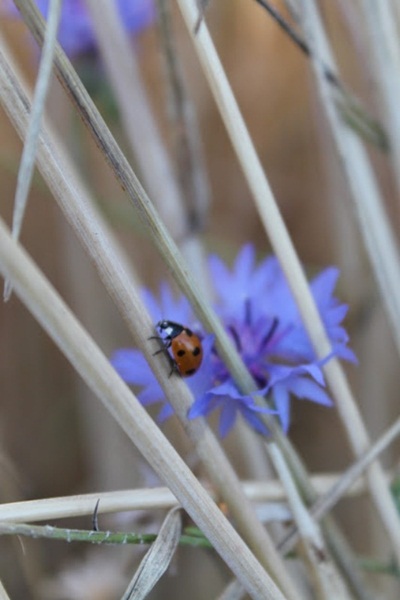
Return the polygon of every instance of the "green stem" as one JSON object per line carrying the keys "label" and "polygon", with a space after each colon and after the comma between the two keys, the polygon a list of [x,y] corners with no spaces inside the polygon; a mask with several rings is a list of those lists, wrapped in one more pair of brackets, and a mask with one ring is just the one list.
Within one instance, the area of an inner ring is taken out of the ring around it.
{"label": "green stem", "polygon": [[[140,534],[129,532],[119,532],[87,530],[60,528],[48,525],[42,526],[28,524],[12,523],[0,523],[0,535],[16,535],[34,538],[42,538],[60,540],[70,542],[85,542],[99,544],[134,544],[138,545],[151,544],[156,540],[158,534]],[[198,529],[192,528],[186,528],[180,539],[179,545],[195,547],[212,548],[211,544]]]}

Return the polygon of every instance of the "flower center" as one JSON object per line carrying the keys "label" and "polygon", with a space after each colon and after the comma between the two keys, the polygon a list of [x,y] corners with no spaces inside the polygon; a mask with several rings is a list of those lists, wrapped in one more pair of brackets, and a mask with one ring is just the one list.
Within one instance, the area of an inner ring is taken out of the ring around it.
{"label": "flower center", "polygon": [[[238,351],[259,387],[263,387],[267,384],[269,376],[268,369],[274,337],[280,321],[276,318],[260,318],[254,324],[252,321],[251,311],[247,308],[244,322],[238,323],[238,322],[229,324],[227,328],[233,340]],[[248,308],[249,303],[245,304]]]}

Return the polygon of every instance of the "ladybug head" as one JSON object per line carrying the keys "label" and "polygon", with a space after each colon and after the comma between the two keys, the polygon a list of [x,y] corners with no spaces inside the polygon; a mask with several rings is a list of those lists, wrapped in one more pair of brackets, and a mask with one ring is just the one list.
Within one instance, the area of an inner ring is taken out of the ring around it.
{"label": "ladybug head", "polygon": [[156,327],[161,331],[165,332],[170,339],[174,338],[181,334],[185,327],[180,324],[169,320],[162,320],[158,322]]}
{"label": "ladybug head", "polygon": [[156,327],[162,330],[164,330],[170,327],[171,322],[167,320],[161,320],[157,323]]}

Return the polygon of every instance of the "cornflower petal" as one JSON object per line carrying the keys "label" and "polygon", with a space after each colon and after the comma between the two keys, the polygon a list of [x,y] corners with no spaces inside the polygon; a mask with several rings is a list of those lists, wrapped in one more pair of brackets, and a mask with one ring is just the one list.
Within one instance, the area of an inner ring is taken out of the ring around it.
{"label": "cornflower petal", "polygon": [[191,407],[188,413],[188,418],[192,419],[196,418],[200,416],[205,416],[209,414],[215,408],[216,400],[210,399],[208,394],[203,394],[197,398]]}
{"label": "cornflower petal", "polygon": [[255,249],[253,244],[246,244],[240,251],[231,271],[218,256],[212,255],[209,259],[209,267],[215,289],[220,300],[219,305],[222,309],[225,317],[229,316],[243,316],[243,305],[248,300],[257,299],[256,307],[258,307],[260,300],[266,292],[266,288],[273,282],[275,275],[275,271],[276,259],[269,257],[258,266],[255,265]]}
{"label": "cornflower petal", "polygon": [[289,391],[298,398],[310,400],[316,403],[327,406],[332,406],[333,402],[323,388],[312,380],[304,377],[297,377],[287,386]]}
{"label": "cornflower petal", "polygon": [[138,397],[139,401],[145,406],[149,406],[164,401],[164,394],[162,389],[159,385],[156,379],[153,376],[153,380],[151,381],[139,392]]}
{"label": "cornflower petal", "polygon": [[251,396],[241,394],[232,381],[228,381],[213,388],[206,394],[200,398],[196,399],[189,412],[188,417],[192,419],[201,415],[205,416],[217,408],[221,409],[219,425],[219,432],[222,438],[230,431],[236,421],[238,413],[260,433],[267,434],[268,432],[267,428],[257,416],[257,413],[272,414],[276,414],[276,411],[266,406],[262,408],[256,404]]}
{"label": "cornflower petal", "polygon": [[[260,393],[267,393],[276,385],[285,381],[288,381],[299,376],[308,375],[314,379],[319,385],[324,386],[325,384],[324,377],[319,364],[305,364],[294,367],[290,367],[283,365],[272,365],[270,368],[271,376],[269,381],[264,390],[260,390]],[[320,362],[324,363],[326,359]]]}
{"label": "cornflower petal", "polygon": [[[329,308],[329,312],[326,318],[326,322],[331,326],[338,324],[344,319],[348,311],[348,306],[344,304]],[[340,329],[345,333],[345,329],[341,328]]]}
{"label": "cornflower petal", "polygon": [[290,397],[288,388],[282,384],[278,384],[274,386],[272,393],[273,398],[275,407],[276,407],[283,431],[286,433],[288,431],[290,423]]}
{"label": "cornflower petal", "polygon": [[186,298],[182,297],[176,299],[172,293],[171,289],[164,281],[160,287],[160,297],[158,300],[151,291],[146,288],[142,290],[142,296],[143,300],[146,305],[155,324],[159,321],[166,318],[172,321],[183,323],[192,327],[193,315],[190,305]]}
{"label": "cornflower petal", "polygon": [[221,438],[225,437],[234,425],[236,421],[237,414],[237,410],[233,403],[229,402],[224,402],[226,403],[222,404],[220,417],[219,424],[219,431]]}
{"label": "cornflower petal", "polygon": [[332,295],[340,273],[338,267],[328,267],[311,281],[311,288],[315,299],[319,302],[321,306],[328,306],[332,301]]}
{"label": "cornflower petal", "polygon": [[119,349],[112,354],[110,361],[123,380],[130,384],[141,385],[146,385],[153,375],[143,355],[140,351],[133,349]]}
{"label": "cornflower petal", "polygon": [[251,427],[258,433],[262,435],[267,436],[271,433],[264,423],[259,417],[255,411],[251,410],[247,410],[247,408],[243,406],[242,413],[244,418]]}
{"label": "cornflower petal", "polygon": [[343,345],[341,345],[336,348],[335,353],[338,357],[349,362],[353,363],[357,365],[358,364],[358,360],[354,352],[349,348]]}
{"label": "cornflower petal", "polygon": [[169,418],[174,414],[174,411],[172,407],[169,403],[165,403],[157,416],[157,421],[161,423],[168,419]]}
{"label": "cornflower petal", "polygon": [[224,309],[229,312],[230,304],[234,309],[239,302],[243,301],[247,296],[248,281],[251,275],[254,266],[255,256],[255,250],[253,245],[247,244],[242,249],[237,256],[232,274],[218,257],[212,256],[209,260],[209,266],[216,291],[224,303]]}

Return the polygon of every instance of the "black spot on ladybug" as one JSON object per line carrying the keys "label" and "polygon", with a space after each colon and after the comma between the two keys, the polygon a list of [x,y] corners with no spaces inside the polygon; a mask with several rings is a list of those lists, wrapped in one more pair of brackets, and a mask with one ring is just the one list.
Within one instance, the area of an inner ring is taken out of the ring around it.
{"label": "black spot on ladybug", "polygon": [[185,355],[186,353],[186,351],[182,349],[180,349],[179,351],[178,349],[177,356],[181,357]]}
{"label": "black spot on ladybug", "polygon": [[189,376],[195,373],[196,371],[196,369],[188,369],[190,370],[186,370],[185,373],[186,376]]}
{"label": "black spot on ladybug", "polygon": [[194,336],[193,335],[193,333],[190,329],[186,328],[185,329],[185,333],[190,337]]}
{"label": "black spot on ladybug", "polygon": [[192,352],[193,356],[197,356],[199,355],[201,351],[199,347],[197,345],[193,350]]}

